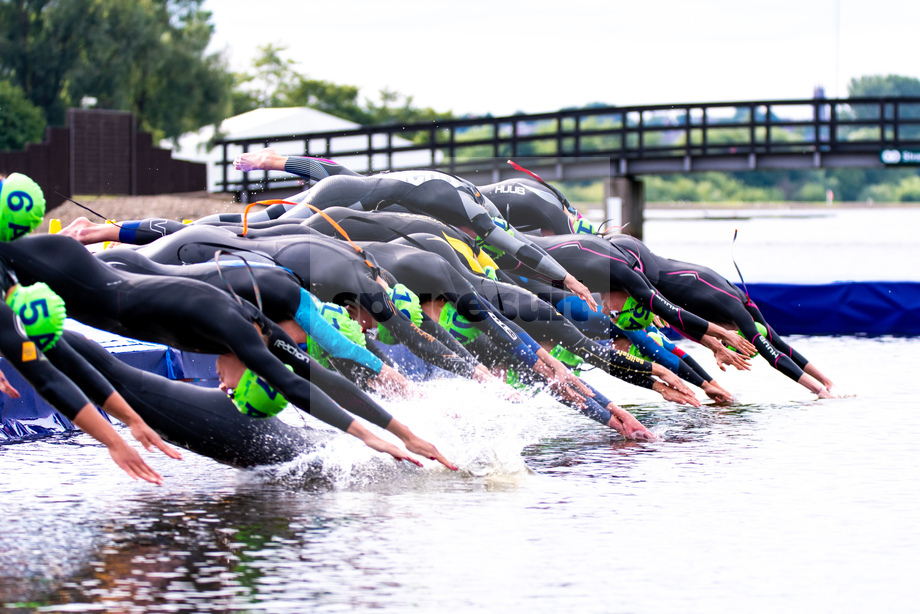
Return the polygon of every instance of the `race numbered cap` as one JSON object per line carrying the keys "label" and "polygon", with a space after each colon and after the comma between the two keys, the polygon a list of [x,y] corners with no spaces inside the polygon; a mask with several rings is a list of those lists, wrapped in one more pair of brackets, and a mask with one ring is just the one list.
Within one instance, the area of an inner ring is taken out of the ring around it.
{"label": "race numbered cap", "polygon": [[14,173],[0,181],[0,241],[7,242],[12,241],[28,234],[41,224],[45,213],[45,199],[41,187],[33,180],[27,176],[20,173]]}
{"label": "race numbered cap", "polygon": [[65,321],[67,316],[65,302],[45,283],[39,282],[28,286],[18,286],[8,298],[6,302],[22,321],[27,335],[44,352],[54,347],[62,335]]}
{"label": "race numbered cap", "polygon": [[626,300],[616,319],[616,325],[623,330],[638,330],[643,329],[652,323],[653,315],[651,311],[646,309],[642,306],[630,295]]}
{"label": "race numbered cap", "polygon": [[275,416],[283,410],[288,404],[287,400],[264,380],[249,369],[246,369],[233,392],[232,400],[240,412],[250,417],[257,418],[267,418]]}

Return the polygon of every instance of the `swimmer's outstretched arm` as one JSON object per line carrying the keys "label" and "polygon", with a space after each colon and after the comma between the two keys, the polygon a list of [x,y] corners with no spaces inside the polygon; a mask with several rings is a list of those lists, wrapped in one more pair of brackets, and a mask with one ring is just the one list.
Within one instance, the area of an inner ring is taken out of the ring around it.
{"label": "swimmer's outstretched arm", "polygon": [[145,463],[137,451],[127,444],[74,383],[48,360],[25,334],[15,314],[4,302],[0,301],[0,352],[10,363],[33,387],[39,395],[75,424],[107,447],[114,461],[133,478],[141,478],[156,484],[162,484],[162,477]]}
{"label": "swimmer's outstretched arm", "polygon": [[356,176],[360,174],[329,160],[299,156],[285,156],[278,154],[273,148],[266,148],[259,151],[240,154],[234,161],[234,169],[246,172],[255,170],[274,171],[282,171],[309,179],[313,181],[318,181],[328,176],[342,174]]}
{"label": "swimmer's outstretched arm", "polygon": [[50,349],[45,354],[52,363],[84,391],[89,398],[97,404],[107,413],[113,416],[129,427],[133,437],[149,451],[157,448],[171,458],[182,459],[181,453],[165,443],[162,439],[134,410],[122,396],[86,359],[74,350],[66,340],[62,338]]}
{"label": "swimmer's outstretched arm", "polygon": [[129,446],[91,403],[87,403],[72,421],[75,425],[101,443],[106,446],[113,461],[134,479],[141,478],[155,484],[162,485],[163,477],[147,465],[135,449]]}

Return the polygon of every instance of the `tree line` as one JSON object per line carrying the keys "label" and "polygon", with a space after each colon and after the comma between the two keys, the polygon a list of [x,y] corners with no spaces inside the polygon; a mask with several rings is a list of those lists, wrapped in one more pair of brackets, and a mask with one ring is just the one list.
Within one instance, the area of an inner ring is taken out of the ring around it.
{"label": "tree line", "polygon": [[[362,97],[360,87],[313,79],[299,71],[296,63],[285,57],[285,46],[266,44],[245,73],[232,73],[222,52],[208,52],[214,30],[210,12],[202,9],[202,0],[0,0],[0,150],[22,149],[29,142],[41,142],[47,126],[63,125],[66,108],[83,106],[132,111],[140,129],[151,132],[156,139],[172,139],[237,114],[263,107],[307,106],[362,124],[409,123],[453,118],[453,114],[415,106],[412,97],[388,90],[379,91],[374,99]],[[912,169],[869,170],[839,169],[826,171],[782,171],[660,176],[646,178],[647,198],[652,201],[787,200],[823,201],[829,189],[838,200],[920,201],[920,175]],[[920,96],[920,79],[881,74],[850,80],[848,96]],[[578,193],[593,194],[597,186],[571,186]]]}
{"label": "tree line", "polygon": [[294,62],[283,58],[285,47],[265,45],[247,73],[233,73],[221,52],[207,52],[214,30],[210,12],[203,10],[201,0],[0,0],[0,149],[20,149],[28,142],[41,142],[46,126],[62,126],[67,108],[84,106],[133,111],[140,129],[151,132],[156,139],[172,139],[237,114],[262,107],[309,106],[363,124],[418,121],[452,117],[451,113],[416,107],[411,98],[389,90],[381,91],[375,100],[361,98],[359,87],[312,79],[298,71]]}

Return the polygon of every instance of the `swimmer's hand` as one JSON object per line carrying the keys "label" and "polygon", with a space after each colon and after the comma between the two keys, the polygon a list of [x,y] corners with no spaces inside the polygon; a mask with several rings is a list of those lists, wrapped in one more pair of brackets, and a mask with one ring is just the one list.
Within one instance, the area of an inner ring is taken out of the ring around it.
{"label": "swimmer's hand", "polygon": [[714,381],[710,382],[704,382],[702,388],[709,398],[718,403],[723,403],[727,404],[733,402],[733,396]]}
{"label": "swimmer's hand", "polygon": [[750,358],[740,353],[729,350],[713,337],[706,335],[703,340],[709,339],[710,343],[705,343],[713,352],[718,368],[724,372],[727,371],[726,365],[734,366],[737,370],[750,370]]}
{"label": "swimmer's hand", "polygon": [[655,441],[659,438],[643,425],[633,416],[628,412],[611,402],[607,405],[607,410],[611,412],[611,418],[607,425],[614,429],[626,439],[630,439],[644,441]]}
{"label": "swimmer's hand", "polygon": [[234,169],[246,172],[254,170],[283,170],[286,157],[279,156],[273,148],[265,148],[256,152],[249,152],[241,154],[234,160]]}
{"label": "swimmer's hand", "polygon": [[[394,418],[387,427],[387,430],[399,437],[409,451],[429,459],[438,461],[446,467],[454,471],[458,470],[458,467],[446,459],[437,449],[434,445],[412,433],[408,427],[398,421]],[[408,460],[415,462],[412,458]]]}
{"label": "swimmer's hand", "polygon": [[16,399],[20,398],[20,394],[17,389],[10,384],[4,374],[0,371],[0,392],[6,394],[12,398]]}
{"label": "swimmer's hand", "polygon": [[129,427],[133,437],[148,451],[153,451],[154,447],[160,450],[169,457],[178,460],[182,460],[182,454],[178,451],[164,442],[158,433],[157,433],[144,422],[142,421],[134,421]]}
{"label": "swimmer's hand", "polygon": [[385,396],[390,397],[413,398],[421,398],[425,396],[420,389],[406,378],[400,373],[385,363],[381,369],[380,373],[376,376],[368,380],[368,384],[376,391]]}
{"label": "swimmer's hand", "polygon": [[[379,452],[389,454],[395,459],[401,461],[406,461],[414,464],[419,467],[422,467],[422,463],[399,448],[375,435],[358,423],[358,420],[353,420],[346,432],[358,438],[369,447]],[[391,422],[396,422],[395,419]]]}
{"label": "swimmer's hand", "polygon": [[729,346],[736,348],[738,352],[747,357],[752,357],[757,353],[754,345],[749,341],[737,333],[728,330],[720,326],[711,324],[707,332]]}
{"label": "swimmer's hand", "polygon": [[564,285],[571,291],[588,304],[592,311],[597,311],[597,303],[586,286],[576,279],[572,274],[568,274],[563,281]]}
{"label": "swimmer's hand", "polygon": [[540,360],[535,364],[533,369],[552,382],[571,386],[579,393],[584,396],[593,397],[594,393],[558,359],[553,357],[546,349],[542,348],[536,352]]}
{"label": "swimmer's hand", "polygon": [[690,405],[694,407],[700,407],[700,401],[692,394],[686,394],[673,388],[661,381],[656,381],[651,389],[660,394],[665,400],[679,404]]}
{"label": "swimmer's hand", "polygon": [[652,374],[661,380],[669,386],[682,393],[689,396],[695,396],[692,390],[674,373],[661,365],[656,363],[652,363]]}

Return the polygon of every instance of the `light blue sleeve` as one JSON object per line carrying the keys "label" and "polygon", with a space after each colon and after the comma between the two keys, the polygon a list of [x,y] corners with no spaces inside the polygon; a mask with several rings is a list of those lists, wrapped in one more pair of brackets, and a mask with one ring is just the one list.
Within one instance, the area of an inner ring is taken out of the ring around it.
{"label": "light blue sleeve", "polygon": [[332,357],[351,360],[367,367],[379,374],[383,364],[382,361],[368,350],[360,346],[348,339],[331,324],[322,317],[311,294],[301,287],[301,298],[299,307],[295,315],[295,321]]}

